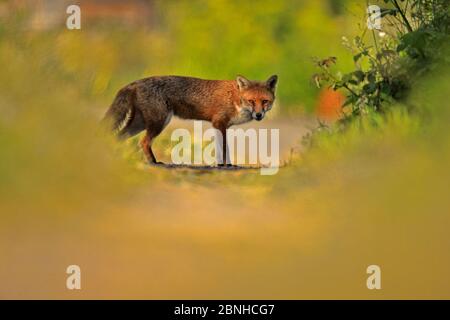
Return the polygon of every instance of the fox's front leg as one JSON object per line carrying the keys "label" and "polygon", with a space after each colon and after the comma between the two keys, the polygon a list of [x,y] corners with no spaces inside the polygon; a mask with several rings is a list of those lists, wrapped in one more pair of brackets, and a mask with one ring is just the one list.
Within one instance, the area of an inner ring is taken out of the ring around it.
{"label": "fox's front leg", "polygon": [[229,153],[229,150],[226,137],[226,129],[221,129],[223,130],[216,130],[216,136],[215,140],[216,146],[216,159],[218,166],[222,166],[226,164],[230,166],[232,165]]}

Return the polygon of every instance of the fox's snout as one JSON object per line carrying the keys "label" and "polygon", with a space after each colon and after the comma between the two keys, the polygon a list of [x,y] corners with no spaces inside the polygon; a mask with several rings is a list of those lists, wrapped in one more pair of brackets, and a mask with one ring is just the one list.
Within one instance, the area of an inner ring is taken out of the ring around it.
{"label": "fox's snout", "polygon": [[261,121],[264,117],[265,113],[264,111],[260,112],[253,111],[252,114],[252,118],[258,121]]}

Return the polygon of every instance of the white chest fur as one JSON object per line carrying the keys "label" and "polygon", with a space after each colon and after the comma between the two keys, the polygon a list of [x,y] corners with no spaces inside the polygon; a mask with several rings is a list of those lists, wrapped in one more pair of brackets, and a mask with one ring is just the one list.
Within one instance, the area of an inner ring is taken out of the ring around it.
{"label": "white chest fur", "polygon": [[249,110],[245,109],[238,105],[235,105],[235,106],[237,113],[234,117],[230,119],[230,125],[237,125],[242,124],[248,122],[252,120],[252,116],[250,111],[249,113]]}

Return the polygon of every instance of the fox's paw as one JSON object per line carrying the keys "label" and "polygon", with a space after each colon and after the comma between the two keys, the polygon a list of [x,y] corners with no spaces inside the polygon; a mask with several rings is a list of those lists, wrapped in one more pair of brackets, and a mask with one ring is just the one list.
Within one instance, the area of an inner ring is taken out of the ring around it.
{"label": "fox's paw", "polygon": [[227,163],[228,164],[226,164],[221,163],[217,165],[220,167],[232,167],[235,165]]}

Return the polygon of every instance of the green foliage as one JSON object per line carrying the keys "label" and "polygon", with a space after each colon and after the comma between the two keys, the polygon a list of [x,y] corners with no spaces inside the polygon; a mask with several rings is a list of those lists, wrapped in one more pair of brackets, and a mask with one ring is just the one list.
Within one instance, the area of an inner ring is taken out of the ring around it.
{"label": "green foliage", "polygon": [[[49,35],[29,34],[13,23],[3,24],[0,30],[0,62],[2,66],[0,78],[0,143],[2,154],[0,161],[0,211],[1,219],[20,219],[27,215],[52,215],[57,217],[61,211],[68,215],[75,209],[85,208],[87,203],[95,205],[111,197],[120,195],[128,185],[135,185],[139,180],[135,169],[121,161],[120,154],[114,153],[114,141],[99,130],[99,115],[94,111],[91,95],[84,90],[92,83],[87,76],[91,74],[88,70],[81,70],[77,77],[64,69],[74,66],[69,60],[63,60],[59,54],[58,45]],[[92,61],[82,61],[76,66],[93,65]]]}
{"label": "green foliage", "polygon": [[341,122],[347,122],[358,116],[365,115],[371,112],[383,113],[391,106],[394,101],[403,101],[417,80],[423,75],[444,63],[449,63],[448,57],[444,54],[443,46],[450,40],[448,29],[450,24],[448,12],[449,6],[448,0],[425,0],[403,1],[399,4],[396,0],[385,0],[391,7],[382,9],[381,14],[388,22],[387,29],[382,32],[371,30],[372,44],[368,38],[366,29],[361,36],[356,37],[351,42],[344,37],[343,45],[352,52],[355,70],[345,74],[332,72],[331,66],[336,63],[336,58],[332,57],[322,60],[316,59],[316,64],[322,71],[312,77],[318,86],[328,82],[334,90],[342,89],[347,91],[347,98],[342,107],[343,118]]}

